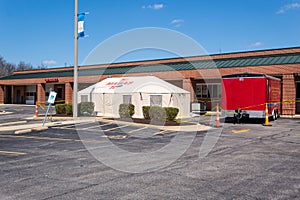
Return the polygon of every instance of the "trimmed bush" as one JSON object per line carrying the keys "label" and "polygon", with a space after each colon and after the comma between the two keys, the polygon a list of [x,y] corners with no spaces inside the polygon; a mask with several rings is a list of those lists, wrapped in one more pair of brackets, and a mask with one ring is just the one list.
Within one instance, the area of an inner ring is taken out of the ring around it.
{"label": "trimmed bush", "polygon": [[73,115],[73,108],[72,104],[66,104],[65,110],[66,108],[66,114],[69,115]]}
{"label": "trimmed bush", "polygon": [[151,120],[158,121],[165,121],[166,117],[166,113],[165,109],[159,106],[151,106],[149,110],[149,115]]}
{"label": "trimmed bush", "polygon": [[174,107],[168,107],[150,106],[144,106],[142,107],[143,113],[143,115],[145,119],[152,119],[156,121],[160,121],[165,120],[170,121],[174,121],[179,112],[179,109]]}
{"label": "trimmed bush", "polygon": [[135,106],[132,104],[120,104],[119,107],[119,114],[121,118],[130,118],[134,115],[135,111],[134,112]]}
{"label": "trimmed bush", "polygon": [[56,113],[59,114],[66,114],[66,106],[65,105],[67,104],[57,104],[55,105]]}
{"label": "trimmed bush", "polygon": [[72,109],[72,104],[57,104],[55,105],[56,113],[59,114],[71,115],[73,114]]}
{"label": "trimmed bush", "polygon": [[174,107],[166,107],[164,108],[166,113],[166,117],[167,121],[174,121],[179,112],[179,109]]}
{"label": "trimmed bush", "polygon": [[149,110],[150,110],[150,106],[143,106],[142,109],[144,118],[146,119],[150,119]]}
{"label": "trimmed bush", "polygon": [[91,115],[94,111],[94,103],[92,102],[82,102],[78,104],[78,107],[80,115]]}

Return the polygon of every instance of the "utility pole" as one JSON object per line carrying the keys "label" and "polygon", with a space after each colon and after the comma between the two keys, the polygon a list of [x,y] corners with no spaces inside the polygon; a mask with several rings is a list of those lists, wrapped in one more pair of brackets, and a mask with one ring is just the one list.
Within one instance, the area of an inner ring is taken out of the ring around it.
{"label": "utility pole", "polygon": [[78,88],[78,0],[75,0],[74,18],[74,76],[73,93],[73,118],[77,118],[78,116],[78,108],[77,104],[78,100],[77,96]]}

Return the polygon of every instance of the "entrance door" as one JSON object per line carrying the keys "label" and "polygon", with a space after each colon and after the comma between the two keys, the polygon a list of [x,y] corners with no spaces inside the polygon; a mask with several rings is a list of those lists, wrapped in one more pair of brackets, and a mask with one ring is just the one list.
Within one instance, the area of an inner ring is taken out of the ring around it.
{"label": "entrance door", "polygon": [[16,102],[17,104],[21,104],[22,102],[21,96],[21,92],[18,88],[17,93],[17,97]]}
{"label": "entrance door", "polygon": [[296,82],[296,114],[300,114],[300,82]]}
{"label": "entrance door", "polygon": [[12,100],[12,86],[8,85],[10,86],[6,86],[5,91],[5,104],[12,104],[13,103]]}

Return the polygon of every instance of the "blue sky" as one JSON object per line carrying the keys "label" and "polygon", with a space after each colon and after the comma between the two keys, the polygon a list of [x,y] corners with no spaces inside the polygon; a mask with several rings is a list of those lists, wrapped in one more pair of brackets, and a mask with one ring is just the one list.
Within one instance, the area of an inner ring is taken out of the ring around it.
{"label": "blue sky", "polygon": [[[209,54],[266,49],[300,46],[300,0],[168,0],[79,0],[79,12],[87,11],[91,14],[86,16],[85,27],[85,32],[89,37],[79,39],[79,51],[78,64],[82,63],[87,55],[100,43],[114,35],[131,29],[147,27],[157,27],[171,29],[187,35],[202,45]],[[0,0],[1,6],[0,18],[1,22],[0,54],[6,61],[17,64],[21,61],[31,64],[35,67],[42,64],[52,67],[72,66],[74,61],[73,55],[74,13],[74,0]],[[162,52],[150,53],[146,51],[142,53],[126,56],[120,61],[154,59],[169,57]]]}

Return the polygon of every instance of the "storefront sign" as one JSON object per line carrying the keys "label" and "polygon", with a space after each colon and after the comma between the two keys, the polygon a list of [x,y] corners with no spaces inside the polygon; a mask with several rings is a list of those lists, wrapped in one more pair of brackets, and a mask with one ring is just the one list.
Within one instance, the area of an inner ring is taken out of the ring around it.
{"label": "storefront sign", "polygon": [[58,78],[45,78],[45,82],[58,82]]}

